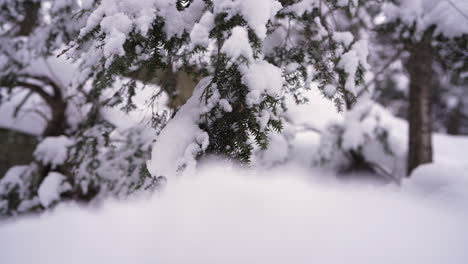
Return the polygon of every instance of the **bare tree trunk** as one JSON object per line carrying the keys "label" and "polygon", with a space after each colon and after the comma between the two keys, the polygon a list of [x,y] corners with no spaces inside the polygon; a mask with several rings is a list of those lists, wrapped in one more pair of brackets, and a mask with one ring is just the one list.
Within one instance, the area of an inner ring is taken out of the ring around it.
{"label": "bare tree trunk", "polygon": [[422,164],[431,163],[433,159],[432,138],[432,113],[431,109],[432,67],[433,57],[431,44],[433,29],[429,29],[424,32],[422,39],[418,42],[413,44],[409,47],[410,55],[407,63],[407,67],[410,77],[409,106],[408,123],[409,121],[409,147],[407,165],[408,177],[415,168]]}

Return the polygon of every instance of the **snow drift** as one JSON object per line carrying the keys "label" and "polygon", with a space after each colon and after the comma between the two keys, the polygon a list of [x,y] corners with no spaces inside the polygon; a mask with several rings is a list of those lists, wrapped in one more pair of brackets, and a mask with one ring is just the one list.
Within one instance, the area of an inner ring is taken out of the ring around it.
{"label": "snow drift", "polygon": [[[149,198],[140,198],[122,203],[108,202],[98,209],[82,208],[75,204],[61,204],[54,212],[45,214],[38,218],[25,218],[0,225],[0,243],[2,263],[203,263],[393,263],[440,263],[463,264],[468,260],[466,248],[468,241],[468,210],[465,202],[458,203],[464,196],[441,196],[417,191],[413,188],[394,188],[390,186],[348,185],[339,184],[333,181],[320,182],[308,172],[290,168],[271,171],[250,171],[237,169],[223,164],[203,165],[196,175],[187,175],[169,183],[164,191]],[[463,190],[467,185],[458,185]]]}

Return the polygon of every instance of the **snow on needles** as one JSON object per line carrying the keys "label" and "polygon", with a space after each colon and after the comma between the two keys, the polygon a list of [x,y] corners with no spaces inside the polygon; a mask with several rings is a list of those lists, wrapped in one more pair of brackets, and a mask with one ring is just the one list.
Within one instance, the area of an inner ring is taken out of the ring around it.
{"label": "snow on needles", "polygon": [[179,36],[185,32],[190,32],[192,28],[202,15],[206,4],[203,0],[196,0],[191,3],[189,7],[182,11],[177,10],[176,1],[166,0],[141,0],[137,1],[129,0],[103,0],[94,11],[90,14],[85,27],[80,30],[80,37],[83,37],[94,30],[99,26],[102,33],[105,33],[106,37],[104,44],[104,56],[112,61],[112,55],[124,55],[123,46],[129,34],[132,30],[145,36],[157,16],[163,17],[165,21],[164,27],[168,38],[175,36]]}
{"label": "snow on needles", "polygon": [[267,30],[266,25],[269,20],[272,19],[281,8],[282,6],[278,1],[274,0],[254,0],[256,1],[248,0],[214,0],[214,11],[216,15],[222,12],[226,12],[229,14],[233,14],[237,13],[242,15],[242,17],[246,20],[249,27],[254,31],[258,38],[262,40],[266,37]]}
{"label": "snow on needles", "polygon": [[246,97],[246,104],[250,106],[261,103],[262,96],[269,95],[273,97],[277,97],[281,93],[283,84],[282,72],[279,68],[265,61],[261,60],[258,60],[248,66],[241,67],[241,72],[243,73],[242,82],[249,88],[249,92]]}
{"label": "snow on needles", "polygon": [[43,140],[36,148],[34,155],[36,159],[44,164],[50,164],[54,168],[59,165],[63,164],[66,160],[68,156],[68,148],[74,144],[73,140],[65,136],[59,136],[57,137],[48,137]]}
{"label": "snow on needles", "polygon": [[[207,148],[209,143],[208,134],[199,128],[199,119],[201,114],[209,112],[214,107],[218,104],[227,112],[233,110],[226,99],[221,99],[218,92],[215,87],[209,87],[213,90],[213,94],[205,104],[200,99],[204,91],[211,80],[210,78],[205,78],[197,85],[191,98],[181,108],[174,117],[161,132],[156,141],[153,147],[151,160],[147,162],[147,167],[152,176],[163,176],[171,178],[177,175],[179,171],[183,170],[188,172],[194,169],[196,165],[196,157]],[[260,104],[264,96],[268,95],[276,98],[281,93],[283,82],[282,73],[280,69],[273,65],[263,60],[258,60],[247,66],[243,64],[239,67],[243,75],[242,81],[247,87],[249,91],[246,97],[246,104],[251,106]],[[265,128],[269,120],[276,117],[271,113],[265,110],[260,113],[258,120],[261,129]]]}
{"label": "snow on needles", "polygon": [[122,13],[117,13],[117,14],[103,18],[100,24],[101,26],[101,30],[106,34],[105,43],[103,50],[105,57],[110,57],[115,54],[122,56],[125,54],[123,47],[124,44],[128,35],[132,29],[132,22],[129,17]]}
{"label": "snow on needles", "polygon": [[[367,40],[359,40],[352,45],[351,49],[347,52],[343,54],[337,66],[343,69],[347,73],[347,77],[345,85],[346,90],[347,90],[356,96],[357,91],[356,90],[356,81],[355,76],[360,64],[365,69],[367,69],[371,66],[367,63],[368,51],[368,47]],[[344,41],[348,41],[350,40],[345,38]]]}
{"label": "snow on needles", "polygon": [[[208,147],[208,137],[207,133],[200,129],[198,125],[198,119],[203,111],[210,111],[201,105],[200,98],[205,88],[211,80],[210,78],[204,78],[195,88],[192,96],[180,109],[161,132],[153,146],[151,158],[147,163],[148,171],[154,176],[162,176],[171,178],[175,177],[180,169],[185,168],[185,171],[191,171],[195,167],[197,155]],[[212,107],[215,105],[213,101]]]}
{"label": "snow on needles", "polygon": [[212,28],[213,28],[214,24],[214,16],[211,12],[207,11],[206,11],[202,17],[199,23],[195,24],[190,34],[191,43],[192,47],[198,46],[198,45],[206,48],[209,44],[209,33]]}
{"label": "snow on needles", "polygon": [[247,30],[241,26],[237,26],[232,29],[231,36],[226,40],[222,47],[221,52],[226,54],[227,56],[231,58],[230,61],[231,64],[238,60],[241,56],[249,62],[253,61],[253,51],[251,46],[249,42]]}
{"label": "snow on needles", "polygon": [[347,48],[352,43],[354,39],[353,35],[349,32],[333,32],[333,39],[338,42],[341,43],[343,43]]}

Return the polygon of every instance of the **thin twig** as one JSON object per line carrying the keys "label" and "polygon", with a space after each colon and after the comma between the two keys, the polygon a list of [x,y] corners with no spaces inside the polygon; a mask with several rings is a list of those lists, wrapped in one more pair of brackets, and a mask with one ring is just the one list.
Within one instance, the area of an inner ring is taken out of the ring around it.
{"label": "thin twig", "polygon": [[20,102],[15,108],[13,113],[13,117],[17,117],[20,110],[24,105],[30,97],[34,92],[33,91],[29,91],[27,95],[23,97],[23,98]]}
{"label": "thin twig", "polygon": [[466,14],[457,6],[450,0],[446,0],[449,4],[461,14],[464,18],[468,20],[468,15]]}

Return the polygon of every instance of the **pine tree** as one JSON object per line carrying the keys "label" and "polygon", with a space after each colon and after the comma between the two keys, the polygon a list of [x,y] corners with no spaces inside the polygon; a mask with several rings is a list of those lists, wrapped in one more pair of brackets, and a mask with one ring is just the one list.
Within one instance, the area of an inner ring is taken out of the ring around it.
{"label": "pine tree", "polygon": [[[162,1],[158,2],[144,1],[131,9],[126,8],[126,2],[103,1],[94,8],[86,27],[82,29],[75,50],[79,52],[87,48],[83,71],[90,73],[89,78],[94,80],[93,93],[99,94],[113,83],[117,76],[130,76],[136,72],[150,76],[139,80],[152,80],[152,76],[165,76],[157,82],[170,96],[177,92],[178,74],[193,75],[194,80],[202,79],[194,90],[192,98],[183,106],[161,134],[153,149],[152,159],[149,163],[150,172],[157,177],[193,167],[197,158],[205,152],[248,163],[254,143],[265,149],[268,145],[268,134],[273,131],[280,132],[282,127],[282,112],[286,110],[282,102],[286,94],[292,94],[300,101],[300,87],[309,87],[312,82],[318,83],[319,89],[327,91],[324,95],[334,100],[339,108],[353,103],[357,85],[361,84],[366,64],[367,46],[364,41],[340,37],[346,35],[335,32],[330,22],[334,13],[343,10],[353,10],[354,1],[275,1],[271,0],[253,1]],[[178,142],[182,146],[169,155],[164,142],[177,142],[173,139],[182,127],[187,131]],[[131,108],[132,84],[128,84],[115,97],[125,95]],[[178,163],[165,170],[166,163],[174,163],[175,159]],[[114,10],[109,14],[105,10]]]}

